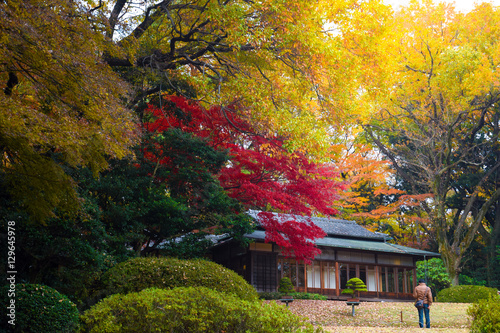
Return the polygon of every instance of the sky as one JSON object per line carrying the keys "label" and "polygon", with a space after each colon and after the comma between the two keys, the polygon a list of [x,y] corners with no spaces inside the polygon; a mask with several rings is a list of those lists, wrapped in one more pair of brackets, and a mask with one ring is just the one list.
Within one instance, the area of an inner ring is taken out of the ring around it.
{"label": "sky", "polygon": [[[473,9],[474,7],[475,2],[481,3],[484,2],[489,2],[493,4],[495,6],[500,6],[500,0],[445,0],[436,0],[435,2],[441,1],[444,2],[451,3],[455,2],[455,8],[459,11],[463,12],[467,12]],[[411,1],[409,0],[384,0],[384,2],[393,6],[394,7],[396,7],[400,5],[406,5]]]}

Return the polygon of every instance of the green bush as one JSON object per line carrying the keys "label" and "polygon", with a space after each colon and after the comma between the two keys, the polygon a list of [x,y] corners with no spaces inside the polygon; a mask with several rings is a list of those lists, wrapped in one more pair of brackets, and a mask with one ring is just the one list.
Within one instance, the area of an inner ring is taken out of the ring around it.
{"label": "green bush", "polygon": [[436,300],[437,302],[458,303],[471,303],[476,302],[480,300],[488,299],[490,296],[494,298],[498,297],[496,288],[490,288],[482,286],[466,285],[458,285],[460,286],[455,286],[441,290],[437,295]]}
{"label": "green bush", "polygon": [[289,294],[295,291],[292,283],[290,279],[291,278],[285,277],[281,278],[281,279],[279,283],[278,292],[282,293],[283,294]]}
{"label": "green bush", "polygon": [[259,299],[264,300],[277,300],[281,298],[283,294],[279,292],[259,292],[258,295],[259,295]]}
{"label": "green bush", "polygon": [[367,291],[367,288],[365,284],[361,279],[357,278],[352,278],[346,282],[346,288],[342,290],[341,294],[348,294],[353,295],[351,294],[358,293],[359,295],[359,291]]}
{"label": "green bush", "polygon": [[296,292],[289,294],[295,299],[315,300],[326,300],[328,299],[327,296],[313,293]]}
{"label": "green bush", "polygon": [[[78,327],[79,314],[75,304],[64,295],[52,288],[43,285],[33,284],[16,284],[15,289],[8,285],[0,288],[0,305],[3,309],[7,309],[7,314],[2,313],[0,321],[0,327],[8,328],[14,332],[29,332],[33,333],[62,332],[74,332]],[[15,327],[8,322],[14,318]],[[15,300],[14,307],[11,304],[11,300]]]}
{"label": "green bush", "polygon": [[[229,332],[233,333],[246,332],[315,332],[314,328],[302,318],[291,313],[284,306],[273,303],[269,304],[264,304],[257,301],[249,301],[243,300],[232,294],[221,293],[204,287],[182,287],[168,290],[153,288],[125,295],[119,294],[111,296],[103,300],[84,313],[81,318],[82,324],[81,332],[124,332],[187,332],[194,333]],[[315,331],[321,332],[321,329]]]}
{"label": "green bush", "polygon": [[101,297],[119,293],[124,294],[131,292],[137,292],[149,288],[167,288],[198,286],[202,286],[223,292],[232,293],[245,300],[254,300],[258,299],[258,295],[254,288],[250,285],[240,276],[236,273],[222,266],[210,261],[198,259],[185,260],[170,258],[150,258],[135,258],[119,264],[113,267],[102,276],[101,281]]}
{"label": "green bush", "polygon": [[472,318],[472,322],[470,332],[475,333],[496,333],[500,332],[500,297],[489,297],[491,298],[479,300],[477,303],[473,304],[468,308],[467,313]]}

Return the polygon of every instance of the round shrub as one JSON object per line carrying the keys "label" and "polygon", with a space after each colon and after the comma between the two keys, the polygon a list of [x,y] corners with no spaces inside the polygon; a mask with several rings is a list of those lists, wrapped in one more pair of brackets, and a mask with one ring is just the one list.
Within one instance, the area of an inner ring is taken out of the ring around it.
{"label": "round shrub", "polygon": [[289,277],[282,277],[279,283],[278,293],[279,292],[283,294],[287,294],[291,293],[295,291],[292,283]]}
{"label": "round shrub", "polygon": [[358,295],[359,295],[359,291],[367,291],[367,287],[366,286],[362,280],[358,278],[351,278],[351,279],[347,281],[345,290],[344,288],[341,293],[344,294],[352,295],[356,293]]}
{"label": "round shrub", "polygon": [[[3,286],[0,290],[0,305],[3,309],[7,309],[7,315],[2,314],[0,321],[0,327],[8,328],[14,332],[29,332],[33,333],[62,332],[74,332],[78,328],[79,314],[75,304],[64,295],[54,289],[47,286],[36,284],[16,284],[14,290],[13,286]],[[15,300],[15,310],[12,305],[11,300]],[[15,325],[9,323],[13,318]]]}
{"label": "round shrub", "polygon": [[232,293],[245,300],[254,300],[258,299],[258,295],[255,289],[236,273],[216,263],[201,259],[185,260],[170,258],[152,258],[135,258],[117,265],[112,268],[104,274],[101,280],[104,295],[109,295],[119,293],[125,294],[131,292],[137,292],[147,288],[160,288],[164,289],[179,287],[202,286],[223,292]]}
{"label": "round shrub", "polygon": [[437,295],[436,300],[437,302],[458,303],[471,303],[476,302],[479,300],[488,299],[490,296],[494,298],[497,297],[497,291],[495,288],[491,288],[483,286],[467,285],[458,285],[460,286],[455,286],[441,290]]}
{"label": "round shrub", "polygon": [[272,304],[263,304],[257,301],[249,301],[243,300],[232,294],[221,293],[204,287],[181,287],[172,289],[161,289],[153,288],[125,295],[119,294],[113,295],[103,300],[84,313],[81,318],[82,332],[132,332],[188,332],[193,333],[202,332],[206,333],[225,332],[237,333],[252,332],[315,332],[312,326],[301,318],[293,314],[282,305]]}
{"label": "round shrub", "polygon": [[500,297],[491,298],[491,297],[487,299],[483,299],[472,305],[468,308],[467,313],[472,319],[471,327],[469,332],[476,333],[496,333],[500,332]]}

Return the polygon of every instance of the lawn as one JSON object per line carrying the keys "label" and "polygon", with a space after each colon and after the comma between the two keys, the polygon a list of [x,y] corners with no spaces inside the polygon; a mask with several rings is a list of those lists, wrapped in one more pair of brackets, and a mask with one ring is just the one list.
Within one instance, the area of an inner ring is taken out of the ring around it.
{"label": "lawn", "polygon": [[[288,305],[292,312],[308,317],[313,324],[321,326],[328,332],[336,332],[340,333],[355,332],[422,332],[418,327],[418,314],[412,303],[402,302],[363,302],[356,308],[354,318],[352,314],[352,308],[342,301],[328,301],[296,300]],[[434,303],[431,308],[431,332],[447,332],[456,333],[469,331],[470,320],[465,311],[471,304],[457,303]]]}

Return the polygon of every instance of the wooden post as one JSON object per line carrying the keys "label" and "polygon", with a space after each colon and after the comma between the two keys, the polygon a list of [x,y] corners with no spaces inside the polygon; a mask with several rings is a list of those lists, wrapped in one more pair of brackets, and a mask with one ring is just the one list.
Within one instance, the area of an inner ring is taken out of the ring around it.
{"label": "wooden post", "polygon": [[388,274],[388,267],[383,268],[385,269],[385,278],[386,290],[384,291],[389,292],[389,285],[388,281],[389,283]]}
{"label": "wooden post", "polygon": [[417,281],[416,278],[417,280],[416,272],[416,268],[417,267],[413,268],[413,281],[412,292],[412,294],[414,289],[415,289]]}
{"label": "wooden post", "polygon": [[399,298],[399,270],[396,266],[394,269],[393,267],[394,273],[394,283],[396,295],[397,298]]}
{"label": "wooden post", "polygon": [[[304,263],[304,289],[307,294],[307,266],[305,262]],[[314,271],[312,272],[313,274],[314,276]],[[313,276],[313,280],[314,282],[314,278]],[[312,263],[311,266],[312,268]],[[314,261],[313,262],[314,264]]]}
{"label": "wooden post", "polygon": [[340,294],[340,275],[338,261],[336,261],[335,264],[335,270],[336,288],[336,296],[338,297]]}

